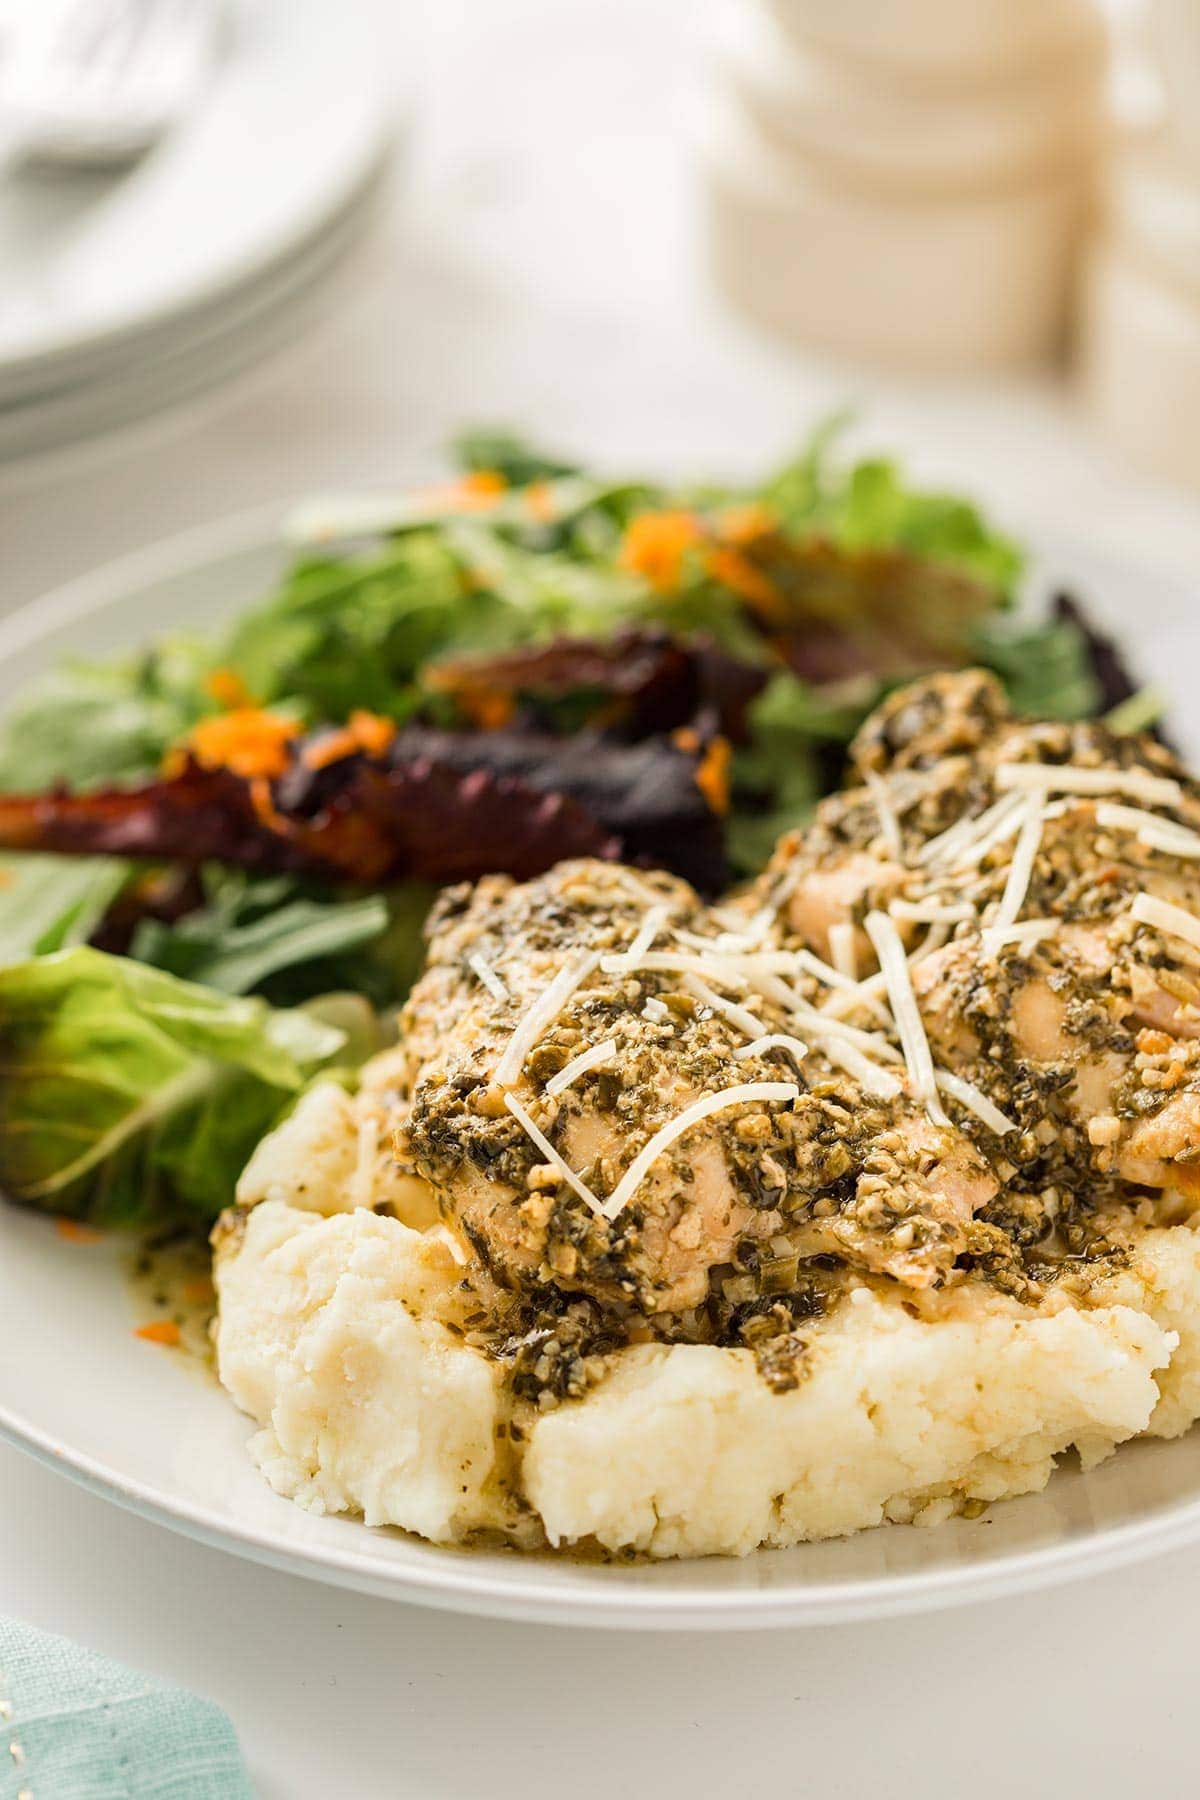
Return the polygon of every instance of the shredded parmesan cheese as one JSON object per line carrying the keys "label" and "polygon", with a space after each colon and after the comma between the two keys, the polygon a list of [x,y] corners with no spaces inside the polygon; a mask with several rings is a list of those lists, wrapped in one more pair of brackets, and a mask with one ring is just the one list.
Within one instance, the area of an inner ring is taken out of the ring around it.
{"label": "shredded parmesan cheese", "polygon": [[795,952],[763,952],[735,957],[680,951],[647,951],[634,959],[627,952],[604,955],[598,965],[605,974],[628,974],[643,970],[668,973],[695,973],[717,980],[725,979],[745,983],[764,973],[793,973],[796,967]]}
{"label": "shredded parmesan cheese", "polygon": [[977,909],[969,903],[955,904],[945,904],[933,899],[913,902],[902,899],[896,899],[889,903],[888,912],[893,918],[907,922],[950,925],[974,921]]}
{"label": "shredded parmesan cheese", "polygon": [[854,1044],[869,1053],[885,1060],[902,1061],[900,1054],[880,1032],[866,1030],[848,1024],[839,1018],[831,1017],[826,1008],[816,1009],[793,990],[786,989],[780,983],[781,997],[793,1017],[803,1021],[816,1039],[835,1038],[839,1041]]}
{"label": "shredded parmesan cheese", "polygon": [[938,866],[950,873],[958,873],[979,866],[991,852],[1019,832],[1025,813],[1023,796],[1017,795],[1012,797],[1014,804],[1004,815],[995,820],[987,833],[973,840]]}
{"label": "shredded parmesan cheese", "polygon": [[[898,1062],[902,1059],[894,1047],[878,1034],[868,1033],[830,1018],[793,996],[789,1009],[793,1018],[800,1022],[828,1060],[848,1073],[868,1092],[885,1099],[895,1099],[902,1091],[902,1083],[891,1071],[882,1067],[875,1057]],[[874,1055],[866,1054],[860,1045],[865,1045]]]}
{"label": "shredded parmesan cheese", "polygon": [[607,1039],[588,1048],[572,1059],[546,1083],[544,1092],[548,1096],[555,1096],[569,1087],[583,1075],[592,1069],[613,1062],[617,1053],[616,1040]]}
{"label": "shredded parmesan cheese", "polygon": [[858,991],[860,984],[854,977],[844,975],[835,967],[805,948],[794,953],[797,967],[813,975],[827,986],[846,991]]}
{"label": "shredded parmesan cheese", "polygon": [[624,954],[632,961],[636,961],[650,948],[665,926],[670,911],[665,905],[656,905],[650,908],[636,934]]}
{"label": "shredded parmesan cheese", "polygon": [[820,1010],[822,1016],[840,1020],[864,1005],[871,1010],[878,1012],[877,1002],[882,998],[886,998],[887,988],[881,974],[877,973],[859,982],[855,990],[837,991],[826,1001],[822,1003]]}
{"label": "shredded parmesan cheese", "polygon": [[[714,921],[724,927],[717,937],[707,941],[709,946],[720,953],[751,951],[760,946],[772,927],[776,916],[774,906],[765,906],[747,920],[727,909],[712,908],[710,915]],[[676,931],[676,936],[682,938],[685,934]]]}
{"label": "shredded parmesan cheese", "polygon": [[1009,1119],[976,1085],[939,1067],[935,1072],[938,1087],[961,1104],[998,1135],[1002,1136],[1018,1128],[1015,1122]]}
{"label": "shredded parmesan cheese", "polygon": [[1096,823],[1102,827],[1133,832],[1146,847],[1183,858],[1200,858],[1200,834],[1160,815],[1111,803],[1101,803],[1096,810]]}
{"label": "shredded parmesan cheese", "polygon": [[922,865],[949,862],[977,840],[986,837],[993,827],[1018,810],[1019,802],[1015,796],[1007,795],[975,817],[964,815],[951,827],[927,841],[918,854],[916,861]]}
{"label": "shredded parmesan cheese", "polygon": [[672,1015],[669,1008],[658,997],[648,997],[642,1009],[644,1016],[654,1021],[660,1022],[670,1020]]}
{"label": "shredded parmesan cheese", "polygon": [[899,1078],[890,1071],[883,1068],[850,1044],[832,1035],[824,1036],[814,1032],[813,1035],[826,1058],[854,1078],[865,1091],[885,1100],[896,1099],[904,1089]]}
{"label": "shredded parmesan cheese", "polygon": [[1173,805],[1182,799],[1182,788],[1177,780],[1156,776],[1143,769],[1088,768],[1069,764],[1059,765],[1031,763],[1001,763],[996,769],[995,784],[998,791],[1019,790],[1038,792],[1044,794],[1052,792],[1091,795],[1118,793],[1153,804]]}
{"label": "shredded parmesan cheese", "polygon": [[734,1060],[744,1060],[752,1056],[762,1055],[773,1049],[783,1049],[799,1063],[808,1055],[808,1046],[800,1039],[784,1033],[768,1033],[733,1051]]}
{"label": "shredded parmesan cheese", "polygon": [[527,1056],[543,1033],[558,1017],[571,996],[596,968],[601,958],[594,952],[587,952],[568,961],[518,1022],[496,1067],[493,1077],[493,1086],[509,1087],[518,1079]]}
{"label": "shredded parmesan cheese", "polygon": [[840,921],[830,925],[827,932],[832,963],[839,973],[852,982],[857,983],[858,972],[857,937],[855,926],[848,921]]}
{"label": "shredded parmesan cheese", "polygon": [[655,1133],[634,1159],[601,1209],[606,1219],[615,1219],[632,1198],[656,1161],[670,1145],[707,1118],[738,1105],[755,1102],[791,1102],[799,1098],[800,1091],[796,1083],[759,1081],[741,1084],[704,1096],[689,1106]]}
{"label": "shredded parmesan cheese", "polygon": [[510,997],[509,990],[501,978],[482,956],[474,952],[468,956],[467,963],[483,987],[498,1001],[507,1001]]}
{"label": "shredded parmesan cheese", "polygon": [[651,906],[661,904],[662,899],[661,892],[652,887],[627,865],[610,865],[618,876],[619,885],[632,895],[642,906]]}
{"label": "shredded parmesan cheese", "polygon": [[930,1048],[913,990],[907,957],[895,923],[885,914],[872,910],[863,923],[874,947],[887,985],[893,1015],[901,1042],[913,1095],[924,1105],[931,1120],[939,1126],[949,1122],[939,1101]]}
{"label": "shredded parmesan cheese", "polygon": [[604,1207],[595,1194],[570,1167],[533,1120],[527,1111],[511,1092],[505,1095],[505,1104],[546,1159],[589,1207],[597,1213],[603,1213]]}
{"label": "shredded parmesan cheese", "polygon": [[915,965],[942,948],[948,939],[950,927],[943,923],[933,923],[929,928],[920,944],[909,954],[907,959],[910,965]]}
{"label": "shredded parmesan cheese", "polygon": [[897,860],[901,860],[903,852],[902,835],[898,818],[892,804],[887,782],[876,771],[866,771],[865,781],[879,819],[881,836],[888,852]]}
{"label": "shredded parmesan cheese", "polygon": [[981,932],[981,943],[985,955],[992,956],[1008,943],[1016,943],[1026,949],[1058,931],[1060,920],[1050,918],[1026,921],[1006,926],[994,926],[986,928]]}
{"label": "shredded parmesan cheese", "polygon": [[1014,924],[1024,903],[1041,842],[1043,826],[1043,800],[1038,790],[1032,790],[1024,804],[1024,811],[1004,890],[991,923],[991,930],[1000,931]]}
{"label": "shredded parmesan cheese", "polygon": [[1135,895],[1130,908],[1130,914],[1137,921],[1179,938],[1195,948],[1200,948],[1200,918],[1180,907],[1141,891]]}
{"label": "shredded parmesan cheese", "polygon": [[747,1009],[720,996],[694,975],[684,977],[683,987],[694,997],[725,1018],[750,1038],[758,1037],[767,1031],[763,1021]]}

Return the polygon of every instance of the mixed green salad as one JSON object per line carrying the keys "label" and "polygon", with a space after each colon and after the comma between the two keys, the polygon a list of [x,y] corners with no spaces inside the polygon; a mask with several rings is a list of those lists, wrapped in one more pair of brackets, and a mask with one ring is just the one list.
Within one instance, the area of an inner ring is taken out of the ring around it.
{"label": "mixed green salad", "polygon": [[1023,554],[964,497],[913,489],[890,460],[845,461],[826,428],[796,458],[752,491],[604,480],[500,433],[474,433],[458,445],[459,476],[425,493],[315,511],[278,590],[210,637],[168,638],[109,661],[68,663],[19,700],[0,732],[0,1187],[13,1198],[102,1225],[215,1218],[253,1146],[319,1072],[345,1078],[382,1041],[421,960],[421,921],[437,883],[498,868],[521,876],[583,851],[665,864],[712,890],[750,874],[839,779],[849,738],[887,687],[932,668],[984,663],[1000,674],[1020,711],[1065,718],[1118,708],[1131,728],[1151,721],[1114,651],[1067,598],[1035,622],[1014,612]]}

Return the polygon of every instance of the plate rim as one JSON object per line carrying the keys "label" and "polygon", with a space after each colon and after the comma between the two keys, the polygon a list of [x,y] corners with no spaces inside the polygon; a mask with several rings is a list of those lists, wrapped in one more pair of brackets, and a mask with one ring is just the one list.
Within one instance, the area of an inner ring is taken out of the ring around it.
{"label": "plate rim", "polygon": [[284,1546],[267,1529],[234,1523],[205,1505],[168,1495],[72,1448],[0,1403],[0,1438],[100,1498],[199,1543],[302,1578],[443,1611],[570,1628],[655,1631],[752,1631],[821,1626],[916,1615],[1061,1586],[1090,1575],[1111,1572],[1195,1542],[1200,1533],[1200,1498],[1186,1500],[1150,1517],[1107,1528],[1076,1541],[998,1557],[993,1565],[868,1578],[788,1589],[719,1593],[613,1588],[563,1594],[537,1580],[540,1564],[512,1552],[515,1579],[503,1581],[470,1569],[471,1552],[446,1551],[445,1562],[404,1569],[375,1561],[367,1550],[324,1548],[313,1553]]}
{"label": "plate rim", "polygon": [[[293,1548],[281,1543],[268,1528],[242,1524],[208,1505],[174,1494],[73,1447],[0,1397],[0,1438],[103,1499],[197,1542],[311,1580],[448,1611],[566,1627],[653,1630],[709,1629],[743,1631],[816,1626],[918,1614],[1056,1586],[1184,1547],[1200,1538],[1200,1496],[1179,1501],[1144,1517],[1101,1528],[1076,1539],[997,1556],[992,1563],[750,1591],[711,1592],[601,1586],[566,1594],[540,1579],[541,1562],[513,1555],[512,1578],[499,1579],[456,1550],[422,1568],[374,1560],[369,1549]],[[0,659],[35,648],[40,640],[145,588],[240,556],[286,554],[288,502],[275,502],[199,524],[108,561],[23,604],[0,622]],[[1069,557],[1069,548],[1034,532],[1034,556]]]}

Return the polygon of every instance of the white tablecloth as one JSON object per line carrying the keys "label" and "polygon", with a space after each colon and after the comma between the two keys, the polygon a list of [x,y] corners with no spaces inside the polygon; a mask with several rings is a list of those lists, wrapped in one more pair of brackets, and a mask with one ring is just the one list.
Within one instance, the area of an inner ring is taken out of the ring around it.
{"label": "white tablecloth", "polygon": [[[864,439],[899,447],[925,476],[966,484],[1006,517],[1189,576],[1200,564],[1200,506],[1143,483],[1092,442],[1057,384],[916,387],[780,349],[727,316],[703,283],[686,134],[702,71],[677,0],[441,0],[432,18],[409,140],[377,236],[359,257],[327,322],[236,388],[121,439],[0,480],[0,605],[11,606],[110,557],[171,532],[304,491],[426,474],[441,445],[461,422],[504,421],[620,467],[751,472],[798,440],[818,413],[849,400],[861,408]],[[1087,1793],[1094,1800],[1189,1792],[1197,1764],[1191,1622],[1200,1610],[1200,1550],[1070,1589],[908,1622],[725,1640],[577,1634],[456,1619],[342,1594],[252,1567],[141,1524],[3,1449],[0,1453],[0,1606],[205,1691],[230,1707],[264,1796],[444,1797],[643,1794],[919,1795],[928,1800]]]}

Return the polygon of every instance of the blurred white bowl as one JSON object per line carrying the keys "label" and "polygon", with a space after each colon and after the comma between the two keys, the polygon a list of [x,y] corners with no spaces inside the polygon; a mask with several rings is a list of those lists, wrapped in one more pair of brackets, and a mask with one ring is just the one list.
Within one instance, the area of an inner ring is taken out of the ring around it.
{"label": "blurred white bowl", "polygon": [[1081,385],[1087,405],[1100,429],[1124,454],[1158,476],[1200,490],[1200,300],[1107,240],[1091,251],[1085,279],[1081,340]]}
{"label": "blurred white bowl", "polygon": [[876,196],[830,178],[826,169],[794,152],[782,156],[740,118],[710,108],[704,142],[704,184],[711,255],[716,276],[728,295],[756,318],[807,342],[843,353],[931,372],[1009,368],[1043,360],[1063,342],[1076,255],[1090,196],[1087,181],[1060,177],[970,196],[910,198]]}
{"label": "blurred white bowl", "polygon": [[1200,7],[1195,0],[1150,0],[1146,15],[1146,39],[1165,89],[1173,131],[1192,159],[1200,166]]}
{"label": "blurred white bowl", "polygon": [[1114,164],[1107,183],[1106,216],[1110,235],[1132,261],[1153,268],[1200,299],[1200,168],[1194,167],[1164,133],[1126,151]]}
{"label": "blurred white bowl", "polygon": [[878,189],[890,191],[958,193],[1054,174],[1095,158],[1103,142],[1106,121],[1105,44],[1102,33],[1084,37],[1071,57],[1032,65],[1010,79],[973,94],[952,90],[933,95],[881,78],[879,68],[789,39],[769,14],[741,2],[729,10],[715,47],[720,70],[756,124],[780,148],[798,147],[805,155],[826,158],[841,172]]}
{"label": "blurred white bowl", "polygon": [[871,64],[888,66],[896,76],[918,81],[981,82],[1006,78],[1041,61],[1079,54],[1080,47],[1103,33],[1103,25],[1093,0],[766,0],[779,23],[798,43],[813,42]]}

